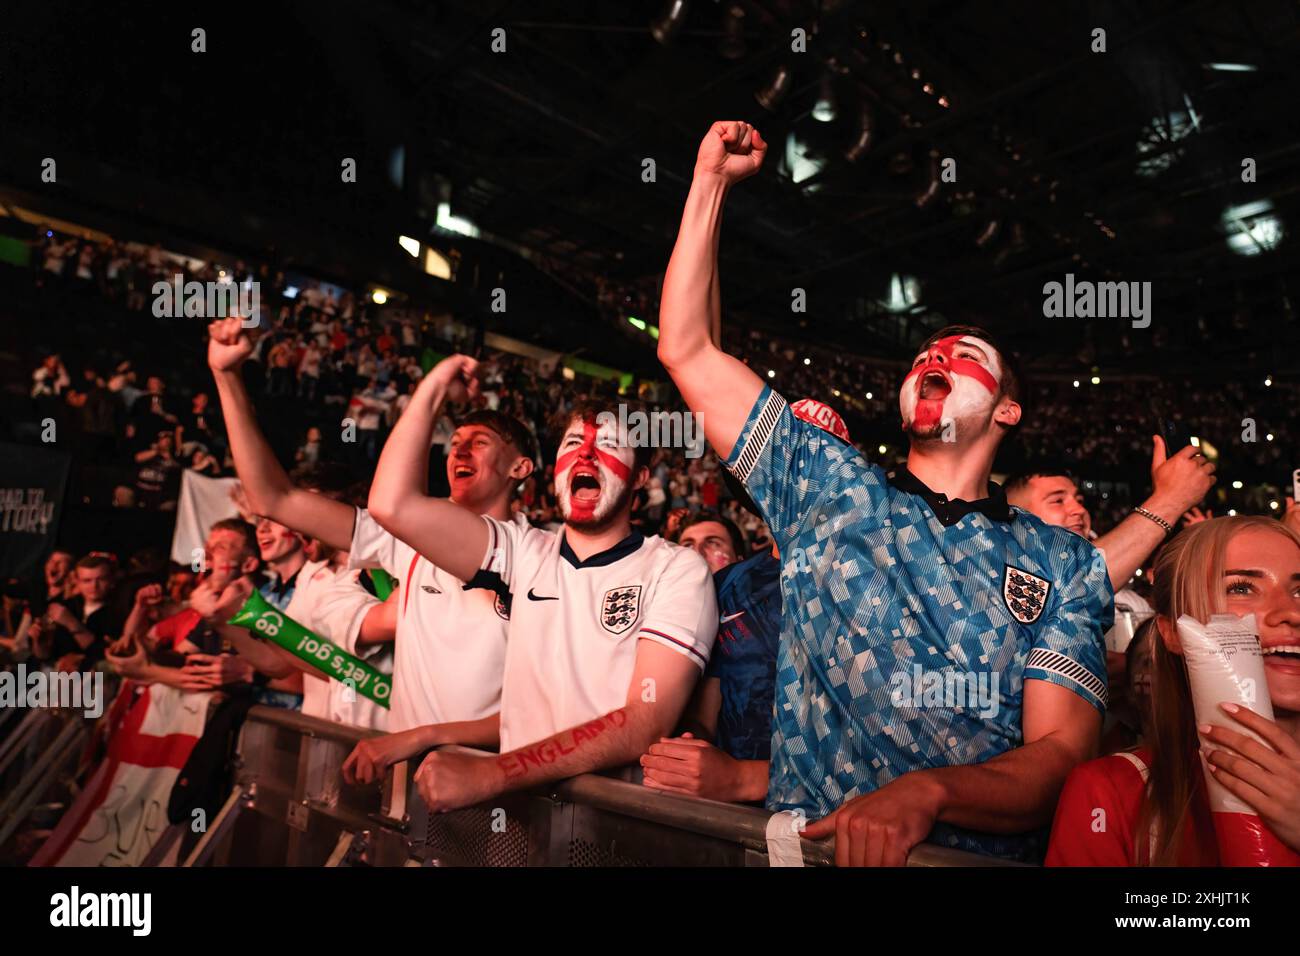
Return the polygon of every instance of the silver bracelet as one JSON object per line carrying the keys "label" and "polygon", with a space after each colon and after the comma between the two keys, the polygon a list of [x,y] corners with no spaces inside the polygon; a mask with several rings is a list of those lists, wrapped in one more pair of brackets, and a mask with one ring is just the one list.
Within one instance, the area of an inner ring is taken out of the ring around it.
{"label": "silver bracelet", "polygon": [[1134,508],[1134,513],[1142,516],[1154,522],[1164,529],[1166,534],[1172,533],[1174,529],[1172,524],[1160,516],[1141,506]]}

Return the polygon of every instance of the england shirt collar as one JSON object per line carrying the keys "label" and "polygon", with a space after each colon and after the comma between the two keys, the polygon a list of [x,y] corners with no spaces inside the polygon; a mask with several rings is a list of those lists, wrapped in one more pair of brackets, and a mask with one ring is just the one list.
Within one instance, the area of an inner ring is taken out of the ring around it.
{"label": "england shirt collar", "polygon": [[284,599],[291,594],[295,587],[301,568],[287,578],[282,580],[276,572],[268,572],[265,590],[278,599]]}
{"label": "england shirt collar", "polygon": [[638,550],[645,539],[640,532],[634,530],[617,544],[602,552],[593,555],[584,561],[580,560],[567,542],[567,532],[561,532],[560,554],[573,568],[597,567],[610,565]]}
{"label": "england shirt collar", "polygon": [[980,512],[993,521],[1009,522],[1014,518],[1002,487],[989,480],[989,496],[972,502],[962,499],[949,499],[945,496],[934,492],[905,467],[901,466],[887,475],[890,484],[902,491],[921,496],[935,515],[945,527],[955,524],[964,516],[972,512]]}

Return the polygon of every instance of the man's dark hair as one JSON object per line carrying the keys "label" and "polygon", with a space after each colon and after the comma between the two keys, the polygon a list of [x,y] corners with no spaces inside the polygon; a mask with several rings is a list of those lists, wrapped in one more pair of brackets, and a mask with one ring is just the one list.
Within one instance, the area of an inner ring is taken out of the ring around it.
{"label": "man's dark hair", "polygon": [[701,509],[691,514],[683,521],[678,530],[677,539],[680,543],[681,536],[690,528],[698,524],[714,522],[722,525],[726,530],[732,542],[734,550],[738,560],[742,560],[748,556],[747,548],[743,533],[734,522],[719,512],[711,509]]}
{"label": "man's dark hair", "polygon": [[341,464],[330,462],[318,462],[314,464],[297,466],[290,474],[291,481],[300,488],[322,494],[334,500],[343,500],[347,490],[352,482],[352,476],[349,470]]}
{"label": "man's dark hair", "polygon": [[241,535],[244,539],[245,550],[251,555],[258,556],[260,552],[257,542],[255,529],[252,525],[238,517],[231,517],[216,521],[210,526],[209,534],[215,531],[231,531]]}
{"label": "man's dark hair", "polygon": [[85,569],[90,570],[105,569],[111,572],[116,571],[117,564],[114,558],[106,553],[92,552],[78,560],[74,566],[75,570]]}
{"label": "man's dark hair", "polygon": [[[549,423],[549,430],[553,447],[558,447],[570,425],[576,420],[595,425],[598,421],[599,416],[606,413],[618,419],[620,406],[625,407],[627,417],[637,413],[646,414],[645,408],[640,402],[615,395],[610,397],[592,396],[579,399],[569,411],[562,410],[553,415]],[[647,443],[631,446],[634,454],[633,477],[642,468],[649,468],[654,449]]]}
{"label": "man's dark hair", "polygon": [[1002,486],[1004,493],[1009,496],[1013,495],[1026,488],[1034,478],[1045,477],[1064,477],[1077,484],[1077,479],[1073,472],[1063,465],[1043,462],[1031,464],[1008,475]]}
{"label": "man's dark hair", "polygon": [[985,329],[975,325],[948,325],[930,335],[916,351],[926,351],[937,342],[945,338],[966,336],[979,338],[989,343],[997,352],[1003,371],[1000,384],[1002,394],[1024,407],[1026,400],[1025,377],[1022,367],[1017,356],[1007,348],[999,338]]}
{"label": "man's dark hair", "polygon": [[487,409],[480,409],[466,415],[456,422],[456,428],[472,425],[478,425],[488,428],[532,462],[535,469],[541,465],[537,445],[532,433],[524,423],[514,417],[498,411]]}

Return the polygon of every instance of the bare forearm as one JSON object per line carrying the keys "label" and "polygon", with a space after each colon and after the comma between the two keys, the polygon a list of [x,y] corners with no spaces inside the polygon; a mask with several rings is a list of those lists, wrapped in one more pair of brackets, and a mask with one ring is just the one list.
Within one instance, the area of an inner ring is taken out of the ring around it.
{"label": "bare forearm", "polygon": [[143,607],[135,603],[123,626],[122,636],[135,638],[141,640],[152,626]]}
{"label": "bare forearm", "polygon": [[748,366],[720,349],[721,309],[717,258],[721,233],[722,209],[728,189],[719,176],[703,173],[694,178],[683,215],[679,235],[666,273],[661,305],[658,355],[691,411],[701,416],[705,437],[721,458],[729,455],[764,384]]}
{"label": "bare forearm", "polygon": [[183,689],[184,677],[180,668],[168,667],[154,663],[147,663],[140,666],[138,676],[131,678],[138,682],[145,683],[159,683],[179,689]]}
{"label": "bare forearm", "polygon": [[368,504],[370,515],[393,535],[409,544],[433,564],[466,581],[474,577],[487,548],[488,528],[478,515],[447,499],[431,498],[427,493],[428,455],[433,427],[439,416],[445,395],[440,383],[427,378],[417,390],[405,413],[400,417],[382,451],[372,484]]}
{"label": "bare forearm", "polygon": [[[1104,552],[1108,574],[1114,591],[1122,588],[1133,576],[1136,571],[1165,539],[1166,531],[1150,518],[1134,513],[1128,516],[1112,530],[1095,541],[1095,546]],[[1188,506],[1179,508],[1179,503],[1153,495],[1143,503],[1143,507],[1162,517],[1172,525],[1177,523]]]}
{"label": "bare forearm", "polygon": [[443,391],[434,381],[426,379],[417,389],[406,411],[397,422],[382,451],[370,491],[369,508],[372,514],[391,514],[415,499],[425,497],[428,484],[428,456],[433,430],[445,398]]}
{"label": "bare forearm", "polygon": [[706,676],[697,684],[690,701],[683,714],[681,721],[682,732],[689,732],[698,738],[716,744],[717,723],[721,705],[721,693],[719,678]]}
{"label": "bare forearm", "polygon": [[278,665],[285,669],[283,674],[275,673],[271,676],[287,676],[296,671],[301,672],[305,678],[311,678],[328,682],[331,678],[315,667],[278,645],[266,645],[265,649],[269,649],[278,661]]}
{"label": "bare forearm", "polygon": [[455,744],[466,746],[487,747],[495,748],[499,746],[500,713],[496,713],[476,720],[429,725],[418,729],[422,734],[420,751],[437,746]]}
{"label": "bare forearm", "polygon": [[254,407],[237,370],[214,371],[232,455],[249,504],[256,513],[269,517],[293,529],[319,538],[332,547],[343,549],[350,547],[354,512],[350,505],[294,487],[256,423]]}
{"label": "bare forearm", "polygon": [[280,499],[291,490],[291,483],[255,422],[255,410],[237,369],[213,372],[235,466],[250,504],[259,513],[272,517]]}
{"label": "bare forearm", "polygon": [[722,319],[720,285],[720,271],[718,262],[721,232],[720,224],[718,229],[714,230],[712,248],[712,254],[708,260],[710,267],[710,291],[709,314],[710,340],[717,349],[722,349],[722,336],[721,325]]}
{"label": "bare forearm", "polygon": [[1070,770],[1092,754],[1082,754],[1048,737],[1015,749],[981,764],[940,768],[919,772],[931,778],[938,788],[940,809],[937,819],[953,825],[989,833],[1019,833],[1050,824],[1061,788]]}
{"label": "bare forearm", "polygon": [[500,755],[497,764],[505,779],[505,790],[526,788],[596,770],[635,762],[655,738],[657,729],[648,708],[625,707],[588,722],[561,732],[535,744]]}
{"label": "bare forearm", "polygon": [[659,358],[669,369],[714,341],[714,324],[720,325],[720,291],[718,287],[717,256],[721,232],[722,210],[729,190],[720,177],[699,175],[693,179],[684,210],[678,236],[667,270],[661,299]]}
{"label": "bare forearm", "polygon": [[766,760],[735,760],[735,777],[730,790],[726,797],[730,802],[753,803],[765,800],[769,783],[770,762]]}
{"label": "bare forearm", "polygon": [[81,650],[88,650],[95,641],[95,634],[87,629],[82,624],[70,631],[73,638]]}
{"label": "bare forearm", "polygon": [[238,652],[257,671],[273,678],[283,678],[295,674],[296,668],[288,663],[277,653],[277,649],[253,638],[246,629],[223,624],[215,628],[221,636],[230,642]]}

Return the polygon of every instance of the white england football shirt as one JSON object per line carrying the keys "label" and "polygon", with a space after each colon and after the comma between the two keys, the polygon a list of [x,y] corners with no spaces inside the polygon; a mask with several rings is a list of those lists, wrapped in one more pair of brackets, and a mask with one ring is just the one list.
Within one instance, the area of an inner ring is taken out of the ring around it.
{"label": "white england football shirt", "polygon": [[[337,574],[317,603],[310,626],[313,631],[326,640],[371,664],[380,672],[391,676],[393,671],[392,642],[360,644],[357,641],[365,615],[382,603],[359,583],[360,571],[342,571]],[[340,681],[329,679],[328,687],[327,719],[340,723],[379,730],[388,730],[389,710]]]}
{"label": "white england football shirt", "polygon": [[398,732],[429,724],[478,720],[499,711],[506,650],[507,607],[492,592],[480,589],[465,590],[465,583],[421,557],[413,548],[388,533],[363,509],[358,508],[349,556],[349,568],[381,568],[402,582],[394,655],[393,686],[388,730]]}
{"label": "white england football shirt", "polygon": [[510,623],[501,706],[501,752],[522,747],[622,707],[626,702],[640,639],[653,640],[682,654],[702,669],[709,658],[718,623],[714,588],[706,562],[695,551],[635,532],[611,549],[580,562],[563,534],[484,517],[490,532],[489,545],[474,583],[494,586],[510,597]]}
{"label": "white england football shirt", "polygon": [[[334,578],[334,573],[327,562],[305,562],[300,569],[294,582],[293,595],[284,609],[284,614],[304,627],[311,629],[311,622],[317,605]],[[328,681],[303,674],[303,700],[301,710],[304,715],[329,720],[329,694]]]}

